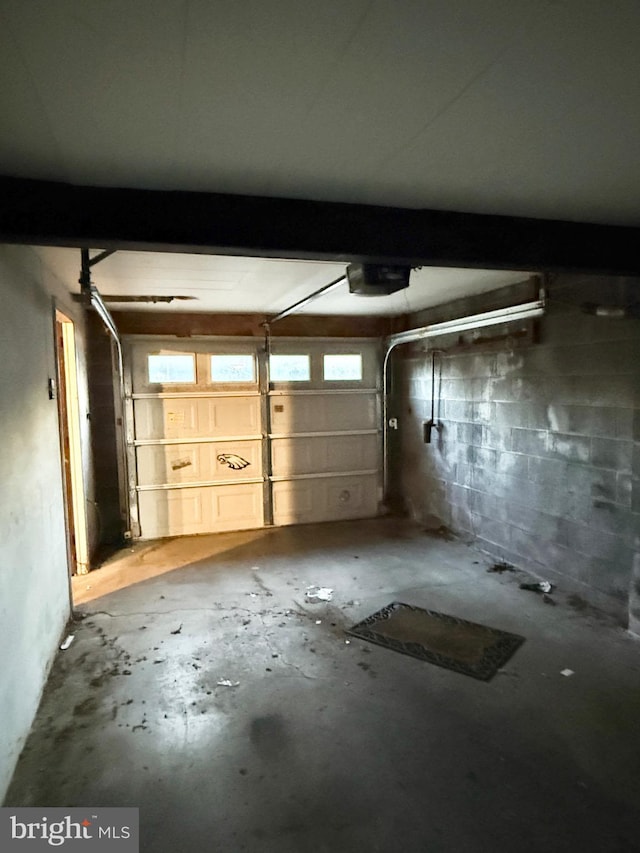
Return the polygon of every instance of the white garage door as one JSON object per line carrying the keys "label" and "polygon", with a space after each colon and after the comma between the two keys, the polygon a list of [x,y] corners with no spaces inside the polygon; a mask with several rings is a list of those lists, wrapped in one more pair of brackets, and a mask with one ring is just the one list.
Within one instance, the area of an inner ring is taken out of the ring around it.
{"label": "white garage door", "polygon": [[135,471],[132,529],[144,539],[298,523],[374,516],[377,512],[380,474],[380,414],[377,346],[372,342],[278,340],[269,358],[257,341],[213,339],[184,342],[146,338],[127,340],[128,386],[128,437],[131,467]]}
{"label": "white garage door", "polygon": [[137,505],[140,535],[145,538],[214,532],[263,526],[263,501],[262,418],[256,353],[254,343],[213,344],[199,341],[186,345],[175,341],[147,341],[129,343],[132,388],[133,442],[137,480]]}
{"label": "white garage door", "polygon": [[376,516],[378,504],[380,441],[379,431],[378,350],[374,343],[331,341],[278,341],[273,342],[270,364],[271,389],[269,393],[272,498],[273,520],[276,525]]}

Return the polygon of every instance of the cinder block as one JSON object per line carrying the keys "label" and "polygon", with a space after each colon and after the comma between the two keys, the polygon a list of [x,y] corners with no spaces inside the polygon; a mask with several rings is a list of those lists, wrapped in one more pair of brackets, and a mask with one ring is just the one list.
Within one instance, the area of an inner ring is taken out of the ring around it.
{"label": "cinder block", "polygon": [[508,451],[502,451],[497,454],[496,461],[496,469],[499,474],[508,474],[512,476],[525,479],[528,478],[528,463],[529,459],[526,455]]}
{"label": "cinder block", "polygon": [[631,505],[631,511],[635,514],[639,516],[638,523],[640,527],[640,477],[633,476],[632,482]]}
{"label": "cinder block", "polygon": [[620,543],[629,546],[633,545],[636,537],[640,532],[637,519],[629,508],[624,508],[614,503],[597,499],[592,501],[592,509],[586,521],[590,528],[602,531],[617,538]]}
{"label": "cinder block", "polygon": [[[631,508],[632,498],[632,488],[633,484],[632,475],[628,473],[618,472],[616,475],[616,501],[618,504],[627,508]],[[640,519],[638,523],[640,527]]]}
{"label": "cinder block", "polygon": [[527,454],[531,456],[544,457],[548,456],[549,438],[549,433],[545,430],[537,430],[514,428],[512,431],[512,448],[514,452]]}
{"label": "cinder block", "polygon": [[617,487],[618,489],[617,474],[615,471],[596,469],[597,473],[594,478],[591,484],[590,493],[594,500],[616,503],[617,499]]}
{"label": "cinder block", "polygon": [[587,405],[565,405],[554,403],[548,405],[549,425],[553,431],[565,433],[575,433],[585,436],[598,436],[614,438],[629,437],[631,436],[622,434],[629,430],[629,426],[625,421],[625,413],[629,410],[612,407]]}
{"label": "cinder block", "polygon": [[467,463],[461,462],[457,462],[455,466],[455,481],[458,485],[471,487],[472,483],[472,466]]}
{"label": "cinder block", "polygon": [[482,445],[501,451],[510,451],[512,446],[512,440],[511,429],[498,426],[482,426]]}
{"label": "cinder block", "polygon": [[611,469],[622,472],[630,472],[632,464],[633,446],[632,442],[628,441],[599,438],[591,438],[591,459],[593,466]]}
{"label": "cinder block", "polygon": [[[638,432],[640,433],[640,415],[638,415],[638,411],[628,407],[626,408],[616,407],[614,411],[615,433],[615,438],[626,440],[633,440],[636,428],[635,423],[636,417],[639,421],[637,427]],[[636,381],[640,386],[640,375]],[[640,438],[634,440],[640,441]]]}
{"label": "cinder block", "polygon": [[535,429],[547,429],[549,426],[547,414],[547,403],[540,401],[504,401],[494,403],[494,416],[491,422],[500,426]]}
{"label": "cinder block", "polygon": [[500,547],[508,547],[510,543],[510,535],[509,526],[502,522],[489,518],[478,513],[473,512],[473,523],[475,535],[491,543]]}
{"label": "cinder block", "polygon": [[565,479],[567,467],[565,463],[555,460],[532,456],[526,456],[528,463],[528,477],[535,482],[543,482],[557,484]]}
{"label": "cinder block", "polygon": [[556,374],[579,375],[593,375],[622,374],[630,372],[632,361],[632,344],[631,340],[606,341],[577,343],[568,337],[565,342],[553,347],[551,353],[551,371]]}
{"label": "cinder block", "polygon": [[462,379],[443,379],[440,388],[440,395],[448,400],[458,400],[465,401],[471,399],[468,389],[465,387],[466,381]]}
{"label": "cinder block", "polygon": [[525,377],[501,377],[492,381],[491,386],[491,399],[495,402],[529,402],[538,400],[540,396],[540,383],[537,378]]}
{"label": "cinder block", "polygon": [[493,559],[507,562],[512,565],[520,565],[521,559],[518,555],[514,554],[510,549],[484,539],[480,536],[474,538],[474,542],[477,548],[492,557]]}
{"label": "cinder block", "polygon": [[471,512],[466,508],[455,504],[451,506],[451,520],[453,532],[466,533],[474,533],[474,527]]}
{"label": "cinder block", "polygon": [[476,491],[475,506],[476,511],[487,518],[499,519],[498,510],[498,500],[495,495],[490,494],[486,492]]}
{"label": "cinder block", "polygon": [[630,591],[630,579],[633,570],[634,552],[629,549],[621,549],[613,559],[604,559],[596,557],[590,557],[585,562],[585,581],[592,587],[618,600],[624,601],[629,599]]}
{"label": "cinder block", "polygon": [[472,510],[474,490],[470,488],[453,483],[448,483],[447,494],[447,499],[454,505]]}
{"label": "cinder block", "polygon": [[529,533],[517,527],[510,527],[510,549],[528,561],[536,563],[542,572],[546,568],[571,574],[575,578],[580,572],[580,563],[567,547],[534,534]]}
{"label": "cinder block", "polygon": [[455,400],[447,398],[444,401],[444,410],[443,414],[445,419],[449,421],[465,421],[470,422],[474,420],[473,413],[473,402],[465,400]]}
{"label": "cinder block", "polygon": [[485,400],[474,401],[472,408],[473,421],[484,424],[493,422],[495,406],[492,402]]}
{"label": "cinder block", "polygon": [[640,549],[633,555],[629,591],[629,629],[635,634],[640,636]]}
{"label": "cinder block", "polygon": [[496,357],[496,376],[521,376],[526,370],[525,366],[528,362],[529,350],[514,350],[498,353]]}
{"label": "cinder block", "polygon": [[551,456],[557,459],[568,461],[588,463],[590,460],[592,447],[590,438],[573,434],[561,433],[549,433],[548,438],[548,448],[547,455]]}
{"label": "cinder block", "polygon": [[567,545],[567,536],[563,518],[543,512],[536,508],[530,507],[514,501],[500,506],[499,513],[507,523],[537,537],[564,545]]}
{"label": "cinder block", "polygon": [[473,444],[473,431],[475,424],[468,422],[459,422],[456,426],[456,440],[460,443],[469,444]]}
{"label": "cinder block", "polygon": [[474,447],[474,464],[486,470],[496,468],[497,460],[497,451],[484,447]]}
{"label": "cinder block", "polygon": [[610,375],[604,376],[571,376],[551,375],[545,378],[544,386],[540,391],[545,394],[548,401],[572,405],[590,406],[595,405],[614,407],[627,407],[632,405],[632,388],[631,377]]}
{"label": "cinder block", "polygon": [[570,547],[584,555],[607,560],[615,559],[616,555],[623,544],[619,536],[613,535],[586,525],[575,523],[568,527],[568,542]]}

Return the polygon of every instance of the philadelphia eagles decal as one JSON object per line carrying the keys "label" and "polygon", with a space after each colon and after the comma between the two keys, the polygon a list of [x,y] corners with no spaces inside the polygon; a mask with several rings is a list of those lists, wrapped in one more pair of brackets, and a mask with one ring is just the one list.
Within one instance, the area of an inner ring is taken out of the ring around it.
{"label": "philadelphia eagles decal", "polygon": [[250,462],[236,454],[226,454],[218,454],[217,458],[219,462],[226,465],[233,470],[240,470],[249,466]]}

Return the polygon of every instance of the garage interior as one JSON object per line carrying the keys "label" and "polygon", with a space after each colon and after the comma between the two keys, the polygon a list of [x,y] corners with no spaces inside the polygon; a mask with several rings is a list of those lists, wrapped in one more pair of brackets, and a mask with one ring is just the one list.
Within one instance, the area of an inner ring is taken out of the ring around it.
{"label": "garage interior", "polygon": [[[117,8],[98,0],[1,4],[0,252],[3,437],[0,557],[0,797],[7,806],[131,805],[140,808],[142,850],[559,850],[629,851],[637,843],[640,592],[640,173],[634,143],[640,134],[639,8],[633,3],[395,3],[355,0],[338,4],[141,2]],[[515,634],[525,641],[487,682],[355,638],[349,628],[395,600]],[[520,588],[547,581],[549,593]]]}

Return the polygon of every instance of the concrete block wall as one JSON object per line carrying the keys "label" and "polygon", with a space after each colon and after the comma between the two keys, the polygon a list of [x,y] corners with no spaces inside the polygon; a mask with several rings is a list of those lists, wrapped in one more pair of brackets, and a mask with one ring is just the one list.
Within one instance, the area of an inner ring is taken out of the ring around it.
{"label": "concrete block wall", "polygon": [[[471,336],[462,348],[450,337],[428,342],[445,350],[436,362],[436,412],[443,426],[430,445],[423,442],[422,424],[431,414],[431,357],[422,345],[413,345],[396,356],[397,395],[394,403],[400,419],[401,449],[397,481],[407,507],[419,521],[444,525],[469,538],[491,554],[551,579],[566,575],[584,585],[584,590],[605,595],[628,615],[631,629],[640,625],[640,407],[640,319],[613,320],[587,315],[580,307],[583,302],[625,305],[640,300],[640,284],[637,280],[563,276],[549,282],[549,312],[539,323],[538,342],[518,346],[506,337],[502,344],[475,345]],[[415,318],[416,326],[519,302],[531,297],[523,288],[508,288],[487,296],[453,303]]]}

